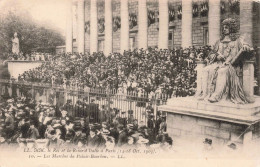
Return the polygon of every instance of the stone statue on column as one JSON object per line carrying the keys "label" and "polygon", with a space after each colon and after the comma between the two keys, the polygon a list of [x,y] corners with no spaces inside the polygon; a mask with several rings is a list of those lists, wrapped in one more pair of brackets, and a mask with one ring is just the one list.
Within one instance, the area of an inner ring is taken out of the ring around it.
{"label": "stone statue on column", "polygon": [[20,50],[19,52],[19,41],[18,36],[16,31],[14,34],[14,38],[12,40],[12,53],[15,54],[19,54]]}
{"label": "stone statue on column", "polygon": [[217,41],[213,47],[213,49],[209,55],[208,62],[207,66],[201,69],[201,87],[197,89],[196,96],[199,100],[205,100],[213,103],[218,102],[222,100],[226,101],[228,100],[234,103],[239,104],[252,103],[253,99],[247,95],[243,89],[243,85],[238,75],[236,69],[240,67],[236,63],[237,61],[245,51],[251,50],[250,46],[244,42],[241,38],[237,38],[236,35],[238,29],[236,23],[235,19],[227,18],[222,23],[222,34],[221,39]]}

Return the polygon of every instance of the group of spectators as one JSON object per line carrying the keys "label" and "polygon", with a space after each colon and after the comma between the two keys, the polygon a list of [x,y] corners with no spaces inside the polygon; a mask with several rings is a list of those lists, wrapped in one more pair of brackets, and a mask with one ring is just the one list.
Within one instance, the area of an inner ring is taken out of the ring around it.
{"label": "group of spectators", "polygon": [[29,54],[23,54],[22,52],[18,54],[12,53],[8,54],[7,56],[7,60],[14,60],[29,61],[51,61],[52,57],[52,54],[48,53],[34,52],[33,52]]}
{"label": "group of spectators", "polygon": [[[169,149],[172,144],[172,140],[166,132],[167,126],[164,113],[158,112],[156,119],[151,108],[147,107],[147,111],[149,118],[146,122],[139,122],[131,117],[125,118],[119,117],[117,112],[110,112],[108,119],[105,119],[97,121],[85,116],[79,117],[71,117],[67,110],[66,104],[57,111],[54,106],[40,101],[38,102],[26,97],[18,97],[16,98],[2,99],[0,104],[1,108],[0,121],[1,119],[0,130],[0,146],[6,144],[19,144],[20,148],[42,146],[50,148],[55,147],[63,147],[65,146],[80,147],[109,148],[120,147],[124,148],[141,146],[150,147],[151,145],[165,149]],[[129,115],[133,114],[129,111]]]}
{"label": "group of spectators", "polygon": [[108,88],[132,91],[145,92],[149,93],[154,92],[158,92],[166,94],[169,96],[186,96],[195,94],[196,82],[196,73],[195,69],[196,65],[195,61],[200,58],[202,59],[210,52],[210,47],[204,46],[199,48],[173,49],[174,50],[150,48],[146,50],[141,49],[137,49],[133,51],[125,51],[124,54],[116,53],[111,54],[107,57],[101,52],[91,54],[77,54],[65,53],[52,56],[52,61],[44,62],[40,67],[27,71],[18,77],[21,82],[22,81],[37,82],[70,86],[100,88]]}

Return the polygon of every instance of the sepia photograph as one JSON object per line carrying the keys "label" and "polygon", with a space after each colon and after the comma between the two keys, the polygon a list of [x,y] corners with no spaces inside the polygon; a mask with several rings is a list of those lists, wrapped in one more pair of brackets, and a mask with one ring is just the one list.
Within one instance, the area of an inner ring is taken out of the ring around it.
{"label": "sepia photograph", "polygon": [[[0,0],[0,167],[51,167],[83,165],[115,166],[115,164],[130,166],[156,166],[177,165],[179,160],[185,161],[181,166],[194,166],[198,161],[203,163],[196,166],[224,166],[219,163],[226,161],[236,166],[260,166],[260,0]],[[204,163],[213,160],[211,165]],[[175,163],[166,163],[173,159]]]}

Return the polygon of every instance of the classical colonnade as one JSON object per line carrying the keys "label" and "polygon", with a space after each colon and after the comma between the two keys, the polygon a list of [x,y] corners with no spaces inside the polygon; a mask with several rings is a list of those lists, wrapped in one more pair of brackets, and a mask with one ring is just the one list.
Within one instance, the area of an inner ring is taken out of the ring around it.
{"label": "classical colonnade", "polygon": [[[221,18],[220,11],[220,0],[209,0],[208,26],[209,32],[209,44],[211,45],[220,37],[220,22]],[[182,47],[187,47],[192,46],[192,0],[182,0],[182,32],[181,30]],[[159,25],[158,48],[164,49],[168,48],[169,19],[168,10],[168,0],[158,0],[159,12]],[[146,49],[148,46],[148,28],[147,5],[147,0],[139,0],[138,3],[138,48],[142,48]],[[120,49],[121,53],[125,50],[129,50],[129,13],[128,0],[121,0],[120,5],[121,29],[120,27]],[[113,41],[112,0],[105,0],[105,9],[104,13],[105,21],[104,25],[105,25],[104,51],[105,55],[113,52],[112,41]],[[84,0],[75,0],[77,5],[77,47],[79,53],[84,53],[85,51],[85,2]],[[90,0],[90,53],[97,52],[98,50],[98,21],[97,0]],[[252,43],[251,37],[252,33],[252,4],[245,0],[240,0],[240,33],[247,33],[250,38],[249,43]],[[72,0],[68,0],[67,9],[67,17],[66,40],[66,52],[72,52],[73,48],[73,31]]]}

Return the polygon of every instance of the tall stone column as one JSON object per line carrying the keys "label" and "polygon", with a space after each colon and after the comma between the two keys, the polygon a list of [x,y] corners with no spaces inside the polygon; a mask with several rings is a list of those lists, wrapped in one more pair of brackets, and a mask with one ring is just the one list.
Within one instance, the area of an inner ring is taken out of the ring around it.
{"label": "tall stone column", "polygon": [[97,0],[91,0],[90,15],[90,53],[97,52],[98,50],[98,26],[97,9]]}
{"label": "tall stone column", "polygon": [[252,1],[244,0],[240,0],[240,32],[242,39],[243,37],[245,41],[243,41],[247,43],[251,46],[252,46],[252,42],[253,26],[253,20],[252,9],[253,5]]}
{"label": "tall stone column", "polygon": [[168,36],[169,26],[169,22],[168,5],[168,0],[159,0],[159,31],[158,48],[161,49],[168,49]]}
{"label": "tall stone column", "polygon": [[129,19],[128,4],[128,0],[121,0],[121,6],[120,10],[121,20],[121,25],[120,42],[120,52],[123,53],[125,49],[126,50],[128,51],[129,49]]}
{"label": "tall stone column", "polygon": [[220,0],[209,0],[209,9],[208,20],[209,40],[209,45],[214,45],[216,41],[220,38]]}
{"label": "tall stone column", "polygon": [[78,19],[78,33],[77,37],[78,51],[80,53],[84,53],[84,41],[85,43],[84,39],[85,33],[84,26],[85,22],[84,15],[85,12],[84,11],[85,6],[84,5],[84,0],[79,0],[77,1],[78,7],[77,13]]}
{"label": "tall stone column", "polygon": [[67,0],[67,11],[66,26],[66,52],[71,52],[72,54],[72,45],[73,39],[72,34],[73,36],[72,19],[72,4],[71,0]]}
{"label": "tall stone column", "polygon": [[145,0],[139,0],[138,3],[138,38],[139,38],[138,42],[139,48],[147,49],[148,43],[147,38],[148,40],[148,25],[147,8],[147,1]]}
{"label": "tall stone column", "polygon": [[113,32],[112,15],[112,0],[105,0],[105,40],[104,53],[107,57],[111,52],[112,54],[113,42]]}
{"label": "tall stone column", "polygon": [[192,46],[192,0],[182,0],[182,47],[186,48],[187,47]]}

